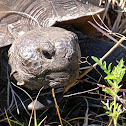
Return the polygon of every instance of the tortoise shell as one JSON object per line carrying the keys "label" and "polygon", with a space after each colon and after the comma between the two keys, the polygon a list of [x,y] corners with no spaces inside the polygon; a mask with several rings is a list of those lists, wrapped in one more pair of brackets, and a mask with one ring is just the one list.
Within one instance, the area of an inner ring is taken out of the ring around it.
{"label": "tortoise shell", "polygon": [[104,9],[105,8],[101,8],[92,4],[87,3],[87,0],[86,0],[82,2],[78,0],[32,0],[11,0],[11,2],[7,0],[1,0],[0,3],[0,47],[6,46],[13,43],[14,40],[22,35],[28,31],[35,29],[37,27],[48,27],[53,26],[56,22],[60,22],[72,20],[82,17],[83,17],[96,14],[103,11]]}

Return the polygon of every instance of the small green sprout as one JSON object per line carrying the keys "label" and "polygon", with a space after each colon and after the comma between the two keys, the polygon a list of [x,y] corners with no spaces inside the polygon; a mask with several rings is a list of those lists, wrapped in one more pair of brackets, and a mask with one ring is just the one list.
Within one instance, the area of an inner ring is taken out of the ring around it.
{"label": "small green sprout", "polygon": [[112,88],[107,88],[107,86],[104,90],[103,88],[103,91],[111,96],[112,96],[113,100],[111,103],[108,99],[107,102],[101,101],[103,103],[104,107],[104,109],[108,110],[105,112],[109,115],[107,116],[111,116],[113,120],[114,124],[114,126],[117,126],[117,121],[120,114],[124,112],[122,108],[122,104],[117,103],[116,100],[117,94],[122,85],[120,85],[120,83],[122,80],[126,70],[124,67],[123,69],[124,62],[122,58],[116,67],[115,65],[113,69],[111,69],[111,67],[112,63],[110,63],[107,69],[106,62],[105,60],[104,62],[100,61],[97,57],[92,56],[92,58],[100,67],[107,75],[104,79],[106,79],[109,84],[111,87]]}

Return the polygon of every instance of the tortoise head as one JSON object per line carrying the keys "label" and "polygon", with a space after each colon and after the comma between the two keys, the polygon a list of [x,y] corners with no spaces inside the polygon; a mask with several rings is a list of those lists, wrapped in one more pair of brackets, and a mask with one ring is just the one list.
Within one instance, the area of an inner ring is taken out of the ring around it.
{"label": "tortoise head", "polygon": [[59,87],[63,86],[68,85],[77,79],[79,72],[79,71],[80,49],[78,44],[78,40],[77,36],[73,33],[69,31],[59,28],[53,27],[49,27],[51,28],[39,28],[28,32],[22,36],[15,40],[15,41],[12,45],[9,51],[9,63],[11,67],[12,70],[11,75],[17,80],[19,85],[23,84],[25,86],[31,89],[40,89],[43,85],[45,88],[50,87]]}

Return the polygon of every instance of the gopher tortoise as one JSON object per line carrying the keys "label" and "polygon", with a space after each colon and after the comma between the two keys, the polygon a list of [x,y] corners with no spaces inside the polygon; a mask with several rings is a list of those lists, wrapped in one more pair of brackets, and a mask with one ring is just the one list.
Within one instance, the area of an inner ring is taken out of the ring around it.
{"label": "gopher tortoise", "polygon": [[0,40],[1,44],[0,43],[1,47],[6,46],[12,44],[11,48],[9,50],[9,63],[11,67],[11,76],[15,78],[18,82],[16,83],[19,85],[23,85],[31,89],[40,89],[43,85],[44,88],[53,87],[60,87],[68,85],[73,82],[78,78],[79,72],[80,48],[79,48],[77,35],[72,32],[68,31],[64,29],[53,27],[49,27],[58,22],[65,22],[87,16],[96,14],[103,11],[104,9],[93,5],[83,1],[83,2],[76,0],[34,0],[13,0],[9,4],[7,0],[6,0],[4,1],[0,1],[1,10],[0,20],[1,18],[1,27],[2,31]]}

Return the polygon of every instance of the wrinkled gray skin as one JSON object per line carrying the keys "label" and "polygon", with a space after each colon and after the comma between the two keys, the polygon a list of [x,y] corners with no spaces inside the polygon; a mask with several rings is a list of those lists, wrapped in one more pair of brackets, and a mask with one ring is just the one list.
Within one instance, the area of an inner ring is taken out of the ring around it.
{"label": "wrinkled gray skin", "polygon": [[52,87],[59,87],[63,86],[68,85],[73,82],[78,78],[79,70],[80,50],[77,35],[69,31],[63,29],[61,28],[51,27],[49,28],[39,28],[35,30],[28,32],[22,36],[15,40],[15,41],[10,48],[9,53],[9,63],[11,66],[12,71],[11,73],[18,82],[17,84],[19,85],[23,85],[31,89],[39,89],[43,86],[45,87],[43,88]]}

